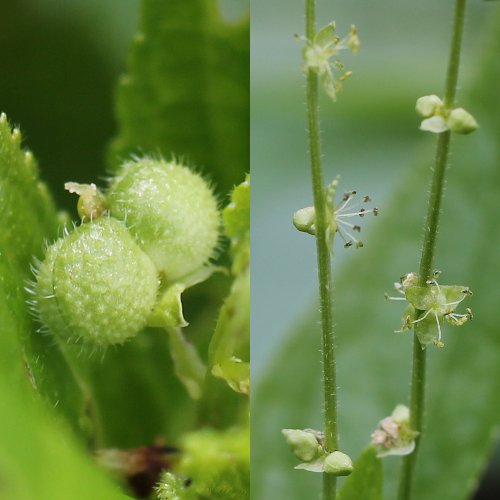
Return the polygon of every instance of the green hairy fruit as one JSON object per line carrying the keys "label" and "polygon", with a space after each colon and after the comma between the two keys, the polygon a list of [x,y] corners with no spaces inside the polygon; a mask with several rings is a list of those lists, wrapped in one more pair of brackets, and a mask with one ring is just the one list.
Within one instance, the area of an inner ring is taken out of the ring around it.
{"label": "green hairy fruit", "polygon": [[199,270],[213,256],[219,237],[220,216],[217,206],[217,201],[207,182],[198,174],[174,161],[168,162],[147,157],[127,162],[123,164],[116,177],[112,179],[107,196],[109,206],[112,216],[124,221],[139,245],[149,256],[159,272],[163,274],[167,282],[179,281],[183,277]]}
{"label": "green hairy fruit", "polygon": [[87,343],[103,347],[115,344],[120,344],[139,333],[146,325],[147,320],[156,301],[158,285],[157,273],[151,260],[138,246],[122,223],[109,217],[103,217],[95,221],[81,225],[48,248],[45,260],[40,264],[33,293],[35,298],[40,321],[54,334],[62,339]]}

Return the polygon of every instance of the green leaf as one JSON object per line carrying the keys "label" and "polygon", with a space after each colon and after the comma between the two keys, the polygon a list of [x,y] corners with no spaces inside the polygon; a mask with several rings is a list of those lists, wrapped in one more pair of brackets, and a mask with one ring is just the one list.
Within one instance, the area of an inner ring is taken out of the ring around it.
{"label": "green leaf", "polygon": [[237,274],[241,268],[248,266],[250,258],[250,175],[247,175],[244,182],[235,187],[231,194],[231,199],[229,204],[224,210],[223,217],[225,233],[229,238],[231,242],[231,249],[233,256],[233,273]]}
{"label": "green leaf", "polygon": [[8,379],[14,374],[15,383],[28,383],[50,405],[56,406],[78,433],[90,423],[81,421],[91,403],[86,394],[82,393],[85,389],[76,378],[59,348],[47,334],[38,331],[28,314],[27,300],[29,296],[24,289],[30,276],[30,266],[34,256],[41,257],[44,242],[55,235],[57,228],[57,216],[51,199],[45,187],[38,179],[38,168],[31,152],[21,148],[21,132],[17,129],[12,129],[3,113],[0,118],[0,217],[2,224],[0,231],[0,290],[2,299],[0,303],[2,334],[3,341],[0,346],[0,355],[3,359],[1,371]]}
{"label": "green leaf", "polygon": [[[445,498],[464,499],[469,497],[492,449],[500,404],[500,341],[497,316],[500,233],[491,226],[499,215],[498,198],[500,152],[498,144],[500,133],[500,97],[497,84],[500,78],[500,17],[496,17],[489,48],[471,98],[460,96],[478,119],[482,129],[472,136],[452,138],[453,161],[448,173],[438,245],[436,268],[443,270],[442,279],[450,283],[467,283],[475,293],[469,303],[475,319],[459,329],[447,328],[446,348],[429,350],[426,419],[417,470],[415,497],[436,500]],[[339,422],[342,449],[350,452],[365,447],[378,421],[398,403],[407,403],[412,344],[412,333],[393,334],[403,309],[395,303],[383,303],[383,294],[401,274],[417,270],[429,177],[428,167],[432,152],[430,145],[421,156],[416,167],[409,169],[406,178],[391,201],[382,206],[374,233],[366,237],[366,247],[347,263],[336,278],[334,314],[338,346]],[[286,449],[280,442],[280,429],[285,426],[317,427],[321,421],[320,333],[317,327],[317,306],[315,302],[311,313],[300,325],[275,359],[260,386],[254,391],[252,404],[260,410],[253,415],[252,425],[253,455],[252,459],[253,495],[258,500],[271,490],[276,497],[293,499],[312,498],[321,486],[315,479],[300,477],[292,471]],[[394,495],[400,460],[388,458],[386,462],[386,499]]]}
{"label": "green leaf", "polygon": [[90,498],[122,499],[129,498],[119,491],[119,487],[109,481],[87,456],[83,448],[75,440],[65,423],[55,419],[53,413],[19,388],[2,376],[0,380],[0,392],[2,396],[0,403],[0,450],[1,498],[21,500],[51,500],[61,498],[70,498],[76,500],[86,500]]}
{"label": "green leaf", "polygon": [[250,176],[246,180],[234,189],[231,196],[231,201],[224,211],[223,216],[226,234],[230,238],[233,257],[232,271],[234,279],[230,292],[220,312],[215,331],[209,347],[209,360],[212,375],[225,379],[229,386],[234,390],[248,395],[250,390],[250,267]]}
{"label": "green leaf", "polygon": [[248,17],[237,24],[228,24],[221,19],[216,0],[172,0],[168,2],[157,0],[145,0],[142,4],[140,30],[134,39],[128,62],[128,74],[122,78],[118,90],[117,108],[119,132],[111,151],[111,163],[115,165],[131,153],[161,154],[165,157],[179,156],[213,174],[216,185],[223,192],[227,192],[249,168],[249,26]]}
{"label": "green leaf", "polygon": [[[24,287],[29,274],[29,266],[33,255],[41,255],[44,239],[54,235],[58,223],[53,205],[44,187],[38,179],[38,171],[31,153],[22,150],[20,132],[13,132],[4,114],[0,118],[0,212],[2,223],[0,227],[0,322],[1,333],[0,352],[0,454],[1,496],[7,498],[49,500],[55,498],[124,498],[84,456],[82,443],[76,443],[75,435],[86,438],[92,431],[92,402],[51,337],[35,331],[28,312]],[[53,474],[54,469],[58,471],[57,479]],[[85,485],[80,481],[85,476]]]}
{"label": "green leaf", "polygon": [[355,463],[353,472],[346,480],[339,493],[338,500],[382,500],[383,476],[382,462],[377,458],[375,448],[369,446],[363,452]]}

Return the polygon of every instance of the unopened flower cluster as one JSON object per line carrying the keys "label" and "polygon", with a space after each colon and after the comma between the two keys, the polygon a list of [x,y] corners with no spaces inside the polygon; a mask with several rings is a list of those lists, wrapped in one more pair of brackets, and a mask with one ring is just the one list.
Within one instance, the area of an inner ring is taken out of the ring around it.
{"label": "unopened flower cluster", "polygon": [[419,126],[421,130],[438,134],[449,131],[461,134],[468,134],[476,130],[479,126],[474,117],[463,108],[447,109],[441,98],[436,95],[427,95],[419,98],[416,103],[416,113],[424,119]]}
{"label": "unopened flower cluster", "polygon": [[352,461],[349,456],[337,450],[332,452],[327,451],[325,446],[323,433],[312,429],[283,429],[282,432],[294,455],[303,461],[294,468],[301,469],[313,472],[327,473],[337,476],[347,476],[352,472],[353,466]]}

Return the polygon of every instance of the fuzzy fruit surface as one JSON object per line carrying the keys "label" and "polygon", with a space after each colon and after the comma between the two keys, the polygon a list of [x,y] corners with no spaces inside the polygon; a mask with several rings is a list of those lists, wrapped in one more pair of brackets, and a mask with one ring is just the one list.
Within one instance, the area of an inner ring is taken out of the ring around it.
{"label": "fuzzy fruit surface", "polygon": [[199,175],[188,168],[177,163],[147,158],[125,163],[111,184],[108,193],[108,201],[112,216],[123,220],[140,246],[149,256],[158,270],[164,274],[168,282],[172,282],[199,269],[211,258],[217,245],[220,217],[215,196],[206,181]]}
{"label": "fuzzy fruit surface", "polygon": [[102,346],[119,344],[139,333],[144,327],[156,300],[158,284],[157,273],[149,257],[140,249],[121,222],[108,217],[103,217],[95,221],[79,226],[67,236],[58,240],[47,250],[46,257],[39,267],[35,289],[40,318],[43,324],[53,333],[62,338]]}

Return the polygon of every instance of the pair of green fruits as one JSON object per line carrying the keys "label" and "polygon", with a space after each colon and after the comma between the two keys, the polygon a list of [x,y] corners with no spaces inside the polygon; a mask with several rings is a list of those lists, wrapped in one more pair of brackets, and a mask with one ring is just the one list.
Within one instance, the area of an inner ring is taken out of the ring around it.
{"label": "pair of green fruits", "polygon": [[[38,267],[33,292],[40,321],[50,332],[67,341],[75,341],[100,347],[122,343],[153,323],[150,318],[165,292],[173,287],[181,289],[203,270],[214,253],[219,239],[220,216],[216,199],[209,185],[200,175],[177,163],[148,158],[126,162],[111,180],[105,196],[97,192],[90,200],[82,195],[79,201],[79,214],[91,213],[82,219],[82,223],[48,247],[45,258]],[[99,210],[89,210],[89,206],[99,206]]]}

